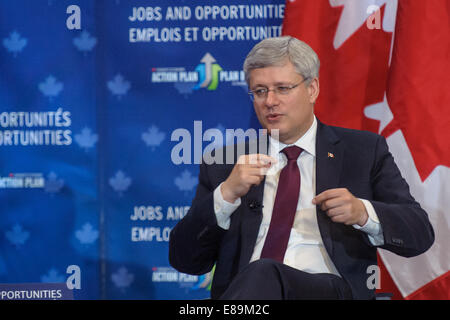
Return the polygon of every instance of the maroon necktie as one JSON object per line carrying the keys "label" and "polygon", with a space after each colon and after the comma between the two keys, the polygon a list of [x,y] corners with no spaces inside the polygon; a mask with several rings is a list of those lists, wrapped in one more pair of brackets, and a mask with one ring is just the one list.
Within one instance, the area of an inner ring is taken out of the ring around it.
{"label": "maroon necktie", "polygon": [[285,147],[282,151],[287,157],[288,163],[281,171],[269,229],[261,254],[261,258],[270,258],[278,261],[283,262],[284,257],[290,235],[290,231],[292,227],[298,203],[300,187],[300,172],[297,163],[297,158],[303,150],[296,146]]}

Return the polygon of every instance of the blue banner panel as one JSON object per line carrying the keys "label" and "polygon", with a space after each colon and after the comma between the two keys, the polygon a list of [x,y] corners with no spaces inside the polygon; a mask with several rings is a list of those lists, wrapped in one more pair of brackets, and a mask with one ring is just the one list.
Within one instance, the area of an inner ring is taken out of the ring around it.
{"label": "blue banner panel", "polygon": [[[76,290],[74,296],[85,299],[98,298],[100,294],[99,244],[98,159],[95,137],[97,137],[96,68],[95,56],[81,51],[76,44],[83,32],[69,30],[66,25],[68,1],[0,1],[0,233],[0,283],[65,282],[70,275],[66,270],[73,264],[81,269],[81,288]],[[77,1],[83,9],[83,27],[95,33],[94,1]]]}
{"label": "blue banner panel", "polygon": [[72,290],[67,287],[66,283],[21,283],[17,284],[0,284],[0,300],[73,300],[74,298]]}
{"label": "blue banner panel", "polygon": [[0,1],[0,283],[22,283],[79,281],[72,288],[75,299],[201,299],[208,298],[213,272],[199,276],[183,274],[172,268],[168,261],[168,242],[171,229],[188,212],[197,184],[198,166],[202,153],[233,141],[225,134],[227,129],[259,128],[247,93],[242,64],[251,47],[264,38],[280,35],[285,0],[237,1],[128,0],[92,1],[19,0]]}

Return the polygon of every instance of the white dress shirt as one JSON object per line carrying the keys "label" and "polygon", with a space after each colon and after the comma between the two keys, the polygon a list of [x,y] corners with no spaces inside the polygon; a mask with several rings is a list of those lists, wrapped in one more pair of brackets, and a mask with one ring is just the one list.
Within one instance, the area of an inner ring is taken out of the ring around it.
{"label": "white dress shirt", "polygon": [[[313,123],[308,131],[298,140],[293,144],[303,149],[297,161],[301,177],[301,183],[299,199],[293,225],[283,263],[297,269],[311,273],[330,273],[340,276],[324,246],[317,222],[316,207],[311,201],[315,196],[316,187],[315,185],[316,179],[315,175],[316,157],[315,147],[316,143],[317,121],[315,117]],[[263,216],[253,253],[250,262],[259,260],[270,223],[279,178],[281,170],[287,163],[287,158],[281,151],[286,145],[270,137],[269,146],[269,155],[275,158],[279,161],[269,169],[265,180],[263,200]],[[241,198],[237,199],[233,204],[224,200],[219,185],[214,192],[214,208],[218,224],[222,229],[229,229],[231,215],[241,203]],[[361,227],[355,224],[353,227],[367,233],[370,241],[375,247],[384,243],[381,225],[372,204],[368,200],[361,199],[365,206],[369,217],[365,225]]]}

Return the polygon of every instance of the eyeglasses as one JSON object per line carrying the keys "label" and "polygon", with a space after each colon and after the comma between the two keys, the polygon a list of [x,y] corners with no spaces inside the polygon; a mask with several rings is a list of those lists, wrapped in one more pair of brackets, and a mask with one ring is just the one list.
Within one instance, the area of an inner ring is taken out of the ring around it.
{"label": "eyeglasses", "polygon": [[280,85],[272,89],[264,88],[258,88],[254,90],[250,90],[248,93],[252,101],[256,101],[254,100],[260,101],[266,99],[269,91],[273,91],[275,94],[280,95],[288,95],[292,89],[296,88],[297,87],[304,82],[310,78],[307,77],[297,84],[293,85]]}

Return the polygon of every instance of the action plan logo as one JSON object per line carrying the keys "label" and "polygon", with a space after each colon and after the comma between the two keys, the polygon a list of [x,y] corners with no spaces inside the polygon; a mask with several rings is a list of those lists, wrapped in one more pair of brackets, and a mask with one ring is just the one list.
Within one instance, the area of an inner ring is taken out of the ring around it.
{"label": "action plan logo", "polygon": [[244,72],[237,70],[224,70],[221,65],[219,65],[213,55],[208,52],[200,59],[200,63],[192,70],[190,70],[185,67],[155,67],[151,69],[151,83],[173,83],[176,89],[182,94],[192,93],[195,90],[205,89],[211,91],[213,91],[217,89],[220,83],[228,83],[235,86],[246,86]]}
{"label": "action plan logo", "polygon": [[65,184],[64,180],[59,177],[55,172],[52,171],[46,175],[42,172],[28,173],[10,173],[6,175],[0,175],[0,189],[41,189],[50,194],[54,194],[59,193]]}
{"label": "action plan logo", "polygon": [[156,266],[152,268],[152,283],[176,283],[180,288],[184,288],[192,291],[199,290],[203,290],[210,291],[214,270],[202,275],[191,275],[180,272],[171,267],[166,267]]}

